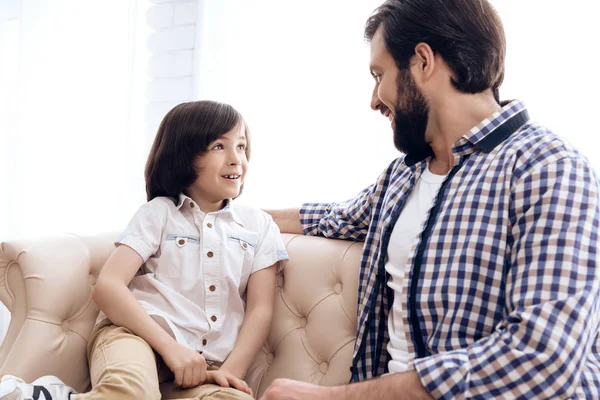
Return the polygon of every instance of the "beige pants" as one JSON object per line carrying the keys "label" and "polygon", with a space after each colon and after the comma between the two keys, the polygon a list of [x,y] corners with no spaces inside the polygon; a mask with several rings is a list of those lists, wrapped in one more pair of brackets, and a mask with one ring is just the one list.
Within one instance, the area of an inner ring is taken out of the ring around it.
{"label": "beige pants", "polygon": [[87,393],[72,396],[72,399],[82,400],[105,399],[117,400],[124,399],[161,399],[160,385],[165,393],[165,399],[212,399],[216,400],[253,399],[247,394],[232,388],[224,388],[217,385],[207,384],[189,389],[175,388],[173,382],[173,375],[145,341],[126,328],[109,324],[101,323],[92,332],[88,345],[88,356],[92,386],[92,390]]}

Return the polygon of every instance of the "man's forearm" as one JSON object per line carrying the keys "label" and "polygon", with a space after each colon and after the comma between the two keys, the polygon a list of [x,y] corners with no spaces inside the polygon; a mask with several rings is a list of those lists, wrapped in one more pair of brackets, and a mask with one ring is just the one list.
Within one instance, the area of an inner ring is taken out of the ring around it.
{"label": "man's forearm", "polygon": [[331,388],[334,392],[330,399],[361,400],[366,399],[389,400],[418,400],[423,399],[430,400],[434,398],[422,386],[418,373],[414,371],[410,371],[404,373],[392,374],[381,377],[347,385]]}
{"label": "man's forearm", "polygon": [[357,383],[335,387],[321,386],[305,382],[286,379],[276,379],[264,393],[260,400],[362,400],[366,399],[383,400],[432,400],[433,398],[422,385],[418,375],[414,370],[409,372],[394,374]]}
{"label": "man's forearm", "polygon": [[289,233],[304,234],[304,231],[300,221],[299,208],[289,208],[291,209],[268,210],[263,210],[271,215],[274,221],[278,226],[282,234],[283,233]]}

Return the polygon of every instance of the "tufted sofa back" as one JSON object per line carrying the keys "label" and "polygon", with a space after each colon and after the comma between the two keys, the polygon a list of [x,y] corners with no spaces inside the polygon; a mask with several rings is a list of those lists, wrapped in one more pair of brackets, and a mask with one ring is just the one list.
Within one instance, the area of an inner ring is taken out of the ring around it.
{"label": "tufted sofa back", "polygon": [[[114,248],[113,243],[116,233],[90,237],[80,237],[73,235],[59,235],[48,238],[0,243],[0,299],[11,312],[12,318],[6,337],[0,348],[0,374],[14,374],[30,382],[42,375],[55,375],[80,392],[89,387],[86,347],[98,310],[91,297],[92,287],[102,266]],[[357,286],[362,243],[286,234],[282,234],[290,258],[277,278],[277,293],[273,324],[268,338],[247,373],[246,380],[257,395],[261,394],[274,379],[284,377],[326,385],[346,383],[350,377],[351,356],[356,328]]]}

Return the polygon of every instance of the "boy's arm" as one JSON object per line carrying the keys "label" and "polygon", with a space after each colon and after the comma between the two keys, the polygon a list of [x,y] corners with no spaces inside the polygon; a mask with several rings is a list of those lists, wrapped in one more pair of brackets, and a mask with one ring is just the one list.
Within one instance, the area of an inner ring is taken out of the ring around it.
{"label": "boy's arm", "polygon": [[173,343],[174,339],[157,324],[140,305],[128,286],[143,262],[142,258],[136,251],[125,245],[120,245],[114,251],[104,265],[94,287],[93,298],[96,303],[108,317],[113,324],[125,327],[148,342],[157,351]]}
{"label": "boy's arm", "polygon": [[93,299],[107,316],[113,324],[127,328],[143,339],[162,356],[165,362],[174,374],[176,386],[192,387],[206,381],[206,363],[204,358],[199,354],[178,344],[141,306],[131,291],[128,286],[143,262],[142,257],[134,250],[126,245],[119,245],[106,262],[101,271],[93,291]]}
{"label": "boy's arm", "polygon": [[233,349],[229,356],[220,369],[231,373],[236,377],[241,378],[246,374],[247,370],[255,357],[258,351],[265,341],[267,337],[272,319],[275,294],[276,276],[276,264],[260,270],[250,275],[247,288],[247,304],[246,311],[241,329]]}

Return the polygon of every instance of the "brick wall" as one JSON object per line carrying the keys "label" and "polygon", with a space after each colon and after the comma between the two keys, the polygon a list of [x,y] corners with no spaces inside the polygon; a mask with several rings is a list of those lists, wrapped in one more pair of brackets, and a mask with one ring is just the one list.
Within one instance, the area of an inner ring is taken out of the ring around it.
{"label": "brick wall", "polygon": [[196,26],[198,18],[198,8],[199,0],[152,0],[146,15],[146,21],[151,29],[147,44],[150,55],[148,66],[149,81],[145,91],[147,103],[145,109],[145,119],[148,136],[153,138],[160,122],[165,113],[177,104],[191,100],[193,95],[194,61],[194,50],[196,38]]}

